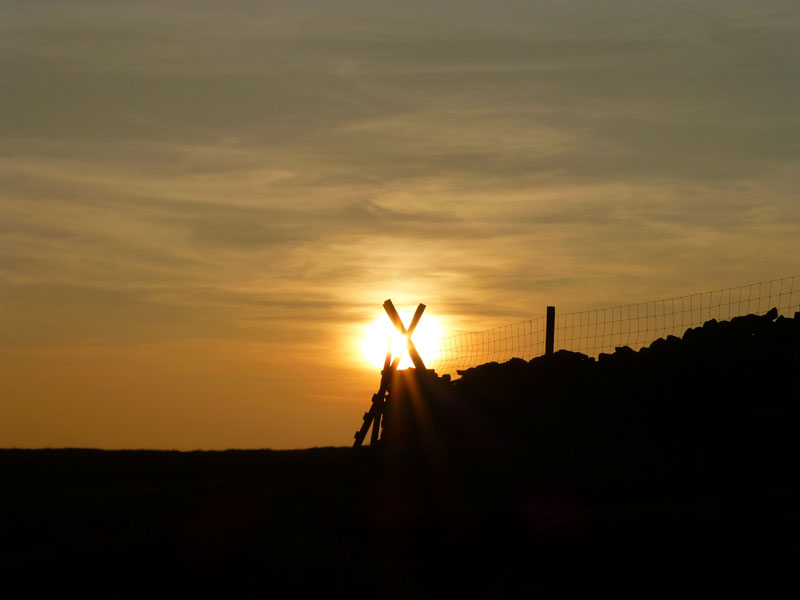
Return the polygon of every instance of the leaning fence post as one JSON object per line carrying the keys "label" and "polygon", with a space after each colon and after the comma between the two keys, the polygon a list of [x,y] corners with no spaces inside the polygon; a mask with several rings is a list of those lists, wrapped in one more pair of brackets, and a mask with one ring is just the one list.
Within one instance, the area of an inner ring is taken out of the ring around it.
{"label": "leaning fence post", "polygon": [[554,348],[554,337],[555,315],[555,306],[548,306],[546,314],[546,331],[545,350],[545,354],[549,355],[553,354]]}

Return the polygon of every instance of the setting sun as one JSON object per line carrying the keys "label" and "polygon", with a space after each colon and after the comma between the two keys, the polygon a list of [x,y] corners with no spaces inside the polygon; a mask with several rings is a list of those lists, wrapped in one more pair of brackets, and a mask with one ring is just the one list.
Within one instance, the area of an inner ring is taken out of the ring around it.
{"label": "setting sun", "polygon": [[[381,368],[384,364],[387,348],[391,347],[392,357],[402,355],[401,361],[398,368],[403,369],[413,366],[406,350],[406,339],[393,325],[388,316],[384,313],[365,327],[361,343],[361,348],[363,356],[368,363],[377,368]],[[435,316],[426,313],[422,317],[411,338],[422,360],[427,364],[431,363],[435,360],[443,330]],[[413,311],[397,310],[403,322],[406,326],[411,322]]]}

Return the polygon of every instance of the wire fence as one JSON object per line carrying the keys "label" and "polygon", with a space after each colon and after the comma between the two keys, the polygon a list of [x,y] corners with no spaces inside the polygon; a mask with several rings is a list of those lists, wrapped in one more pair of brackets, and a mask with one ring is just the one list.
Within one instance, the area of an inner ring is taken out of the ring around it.
{"label": "wire fence", "polygon": [[[629,346],[637,350],[660,338],[670,335],[681,336],[686,329],[698,326],[711,319],[722,320],[749,314],[763,314],[775,306],[780,314],[790,317],[800,310],[800,275],[780,279],[684,296],[597,309],[560,315],[556,313],[554,339],[555,350],[564,349],[596,357],[601,353],[614,351],[616,347]],[[459,370],[493,361],[503,362],[515,357],[527,360],[544,354],[546,318],[542,316],[533,319],[478,332],[463,333],[443,339],[429,366],[441,374],[454,374]]]}

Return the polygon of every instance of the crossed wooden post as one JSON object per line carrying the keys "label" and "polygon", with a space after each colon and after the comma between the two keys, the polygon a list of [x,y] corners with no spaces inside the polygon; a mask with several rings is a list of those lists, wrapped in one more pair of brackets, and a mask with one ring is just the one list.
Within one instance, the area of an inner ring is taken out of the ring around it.
{"label": "crossed wooden post", "polygon": [[[364,414],[362,427],[355,434],[354,447],[360,447],[363,443],[367,433],[372,425],[372,432],[369,445],[375,445],[379,440],[381,421],[391,389],[391,384],[402,356],[392,357],[391,346],[388,347],[382,372],[379,390],[372,398],[372,404],[370,410]],[[383,307],[395,327],[405,338],[408,353],[416,369],[427,370],[413,343],[411,337],[426,307],[425,305],[420,303],[407,329],[404,325],[391,300],[384,301]]]}

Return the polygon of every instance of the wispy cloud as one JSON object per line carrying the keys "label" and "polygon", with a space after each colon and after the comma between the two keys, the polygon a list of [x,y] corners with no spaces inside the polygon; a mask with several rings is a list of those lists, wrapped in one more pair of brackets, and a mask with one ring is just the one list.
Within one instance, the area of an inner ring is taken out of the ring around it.
{"label": "wispy cloud", "polygon": [[[799,120],[800,19],[793,2],[602,2],[455,2],[352,2],[193,3],[190,11],[183,3],[0,2],[0,345],[7,349],[78,344],[156,345],[219,341],[226,348],[263,342],[319,367],[389,295],[401,305],[425,301],[455,329],[479,328],[538,314],[547,303],[577,309],[780,276],[797,271]],[[275,393],[300,394],[299,388],[281,384]],[[304,387],[305,399],[331,395]],[[279,368],[264,366],[279,381]]]}

